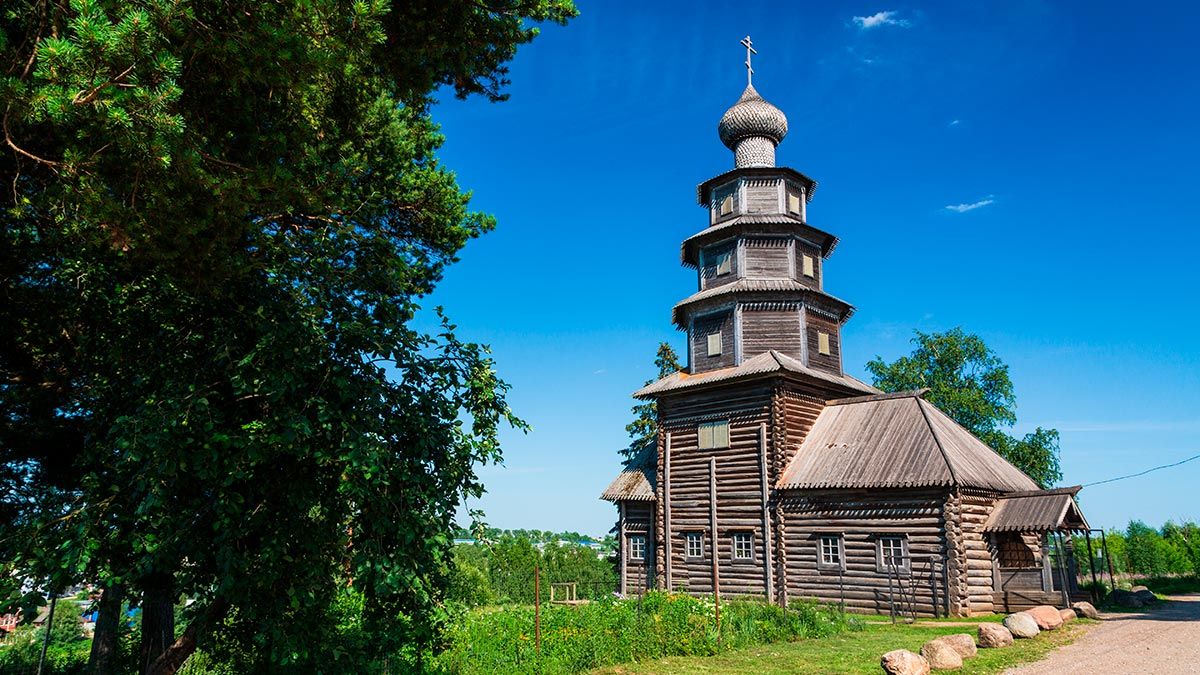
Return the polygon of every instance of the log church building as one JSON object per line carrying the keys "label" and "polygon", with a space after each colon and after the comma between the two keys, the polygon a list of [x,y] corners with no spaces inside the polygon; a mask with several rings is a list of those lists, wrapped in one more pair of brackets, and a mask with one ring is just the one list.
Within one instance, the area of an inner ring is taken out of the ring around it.
{"label": "log church building", "polygon": [[808,209],[818,183],[800,171],[776,165],[776,149],[788,131],[786,115],[759,95],[748,76],[747,88],[717,124],[720,139],[734,154],[734,169],[699,184],[696,197],[707,213],[705,227],[682,242],[681,263],[696,272],[697,291],[674,305],[671,319],[687,336],[687,368],[638,390],[634,397],[658,403],[658,448],[629,462],[601,497],[617,504],[621,592],[629,595],[656,587],[697,594],[752,595],[783,605],[797,598],[840,604],[851,610],[887,613],[899,599],[916,615],[959,616],[1011,610],[1035,604],[1065,605],[1078,590],[1070,561],[1050,559],[1048,543],[1054,534],[1088,529],[1072,488],[1045,490],[916,392],[884,393],[844,372],[841,328],[855,309],[826,290],[825,266],[839,239],[810,223]]}

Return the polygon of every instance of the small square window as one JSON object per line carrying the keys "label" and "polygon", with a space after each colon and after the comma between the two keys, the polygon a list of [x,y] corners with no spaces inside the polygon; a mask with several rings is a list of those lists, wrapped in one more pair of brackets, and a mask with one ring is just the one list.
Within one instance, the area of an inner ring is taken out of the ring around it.
{"label": "small square window", "polygon": [[645,535],[633,535],[629,537],[629,560],[641,561],[645,559],[646,539]]}
{"label": "small square window", "polygon": [[825,535],[820,537],[819,544],[819,566],[825,568],[844,569],[843,564],[843,554],[842,537],[838,535]]}
{"label": "small square window", "polygon": [[800,195],[795,192],[789,191],[787,197],[788,212],[794,214],[801,214],[801,202]]}
{"label": "small square window", "polygon": [[831,355],[830,340],[829,334],[824,332],[818,332],[818,352],[822,355]]}
{"label": "small square window", "polygon": [[707,356],[720,356],[722,353],[722,335],[720,331],[709,334],[707,337]]}
{"label": "small square window", "polygon": [[698,444],[700,449],[707,449],[724,448],[729,446],[729,423],[726,419],[721,421],[700,423],[698,426]]}
{"label": "small square window", "polygon": [[732,256],[730,252],[726,252],[717,257],[716,272],[718,276],[728,274],[732,272]]}
{"label": "small square window", "polygon": [[703,558],[703,536],[701,532],[687,532],[685,535],[685,553],[687,558]]}
{"label": "small square window", "polygon": [[721,216],[730,215],[733,211],[734,200],[733,195],[726,195],[720,203],[719,212]]}
{"label": "small square window", "polygon": [[736,560],[749,560],[753,559],[753,538],[751,533],[745,532],[733,534],[732,542],[733,548],[733,558]]}
{"label": "small square window", "polygon": [[877,562],[879,570],[886,573],[891,571],[904,572],[908,570],[907,542],[903,537],[879,537],[877,545]]}
{"label": "small square window", "polygon": [[815,261],[814,257],[806,254],[802,258],[802,269],[804,276],[812,278],[815,277]]}

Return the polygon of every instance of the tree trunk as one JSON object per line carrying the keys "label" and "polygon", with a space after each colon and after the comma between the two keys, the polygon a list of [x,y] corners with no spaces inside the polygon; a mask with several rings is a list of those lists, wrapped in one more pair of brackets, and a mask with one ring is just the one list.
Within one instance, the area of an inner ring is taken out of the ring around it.
{"label": "tree trunk", "polygon": [[178,640],[176,640],[153,661],[147,667],[144,675],[175,675],[196,649],[200,636],[228,610],[228,605],[222,601],[217,601],[191,621]]}
{"label": "tree trunk", "polygon": [[143,582],[141,637],[141,661],[144,673],[149,673],[151,665],[175,642],[174,631],[174,610],[175,596],[173,590],[173,580],[170,575],[156,574],[146,578]]}
{"label": "tree trunk", "polygon": [[88,666],[88,672],[94,675],[103,675],[115,672],[117,667],[116,661],[119,656],[119,636],[121,621],[121,613],[124,597],[124,588],[119,585],[109,585],[103,589],[98,608],[98,616],[95,626]]}

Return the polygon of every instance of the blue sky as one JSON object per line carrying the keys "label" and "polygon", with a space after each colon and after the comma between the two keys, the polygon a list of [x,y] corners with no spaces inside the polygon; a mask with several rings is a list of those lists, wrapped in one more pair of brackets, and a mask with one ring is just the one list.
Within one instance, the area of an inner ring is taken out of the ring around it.
{"label": "blue sky", "polygon": [[[1019,433],[1045,425],[1061,430],[1064,484],[1095,482],[1200,453],[1200,219],[1197,215],[1200,93],[1200,5],[1189,3],[950,2],[920,5],[841,3],[634,3],[580,0],[581,16],[565,28],[550,26],[512,62],[510,100],[499,105],[445,94],[434,112],[448,139],[439,156],[474,194],[473,207],[497,215],[498,230],[470,244],[427,304],[443,304],[465,338],[490,344],[518,414],[533,425],[532,433],[505,435],[505,466],[482,469],[489,493],[479,503],[492,525],[605,533],[615,520],[615,507],[596,498],[616,472],[634,390],[651,376],[655,345],[665,339],[681,350],[685,340],[669,323],[670,306],[695,290],[695,275],[679,265],[678,243],[707,224],[695,201],[695,185],[732,167],[732,156],[717,139],[716,122],[745,86],[741,37],[754,37],[756,88],[789,117],[790,131],[777,160],[819,180],[808,220],[842,239],[826,268],[826,289],[859,308],[844,330],[844,362],[849,373],[867,379],[863,364],[878,354],[890,360],[909,351],[911,333],[961,327],[982,336],[1010,366],[1018,398]],[[1194,486],[1200,484],[1200,460],[1148,476],[1085,489],[1080,499],[1093,527],[1200,517]]]}

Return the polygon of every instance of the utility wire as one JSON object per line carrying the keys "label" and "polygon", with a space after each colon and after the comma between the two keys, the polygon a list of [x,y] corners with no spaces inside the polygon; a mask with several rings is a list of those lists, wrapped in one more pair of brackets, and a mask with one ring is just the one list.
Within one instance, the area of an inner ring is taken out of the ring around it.
{"label": "utility wire", "polygon": [[1158,466],[1136,473],[1085,484],[1082,487],[1086,487],[1109,483],[1126,479],[1137,477],[1156,471],[1181,465],[1200,458],[1200,453],[1182,460],[1169,464]]}

